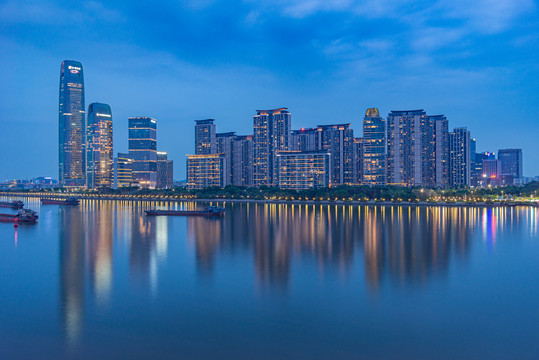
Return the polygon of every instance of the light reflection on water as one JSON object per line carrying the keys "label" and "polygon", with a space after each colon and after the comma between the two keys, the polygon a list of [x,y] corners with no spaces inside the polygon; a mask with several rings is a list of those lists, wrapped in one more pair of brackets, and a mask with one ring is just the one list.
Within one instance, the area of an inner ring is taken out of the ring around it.
{"label": "light reflection on water", "polygon": [[[97,317],[107,324],[107,312],[118,313],[125,304],[137,307],[144,292],[156,303],[188,301],[198,291],[217,302],[228,299],[230,290],[236,288],[246,296],[256,295],[254,299],[275,296],[294,299],[297,295],[293,290],[310,292],[317,298],[323,289],[303,284],[304,279],[316,279],[321,284],[332,283],[332,287],[346,289],[354,283],[352,294],[378,297],[404,289],[420,292],[448,281],[452,267],[459,270],[473,267],[472,250],[489,253],[495,250],[500,238],[534,239],[537,235],[537,211],[532,208],[484,208],[323,205],[302,204],[298,205],[239,203],[226,203],[227,213],[223,219],[192,217],[145,217],[144,210],[149,208],[196,209],[205,205],[191,202],[178,203],[141,201],[82,200],[79,207],[40,206],[38,199],[24,198],[29,207],[40,210],[39,224],[22,228],[24,237],[14,231],[14,246],[48,234],[56,234],[58,255],[45,252],[41,256],[57,256],[59,263],[58,279],[60,319],[64,338],[72,348],[87,348],[85,336],[91,337],[94,345],[100,341],[90,336]],[[204,285],[203,291],[193,287],[197,282]],[[185,329],[173,327],[170,331],[182,333]],[[237,265],[242,273],[228,272]],[[218,288],[218,284],[229,284],[224,289]],[[4,233],[9,225],[0,224]]]}

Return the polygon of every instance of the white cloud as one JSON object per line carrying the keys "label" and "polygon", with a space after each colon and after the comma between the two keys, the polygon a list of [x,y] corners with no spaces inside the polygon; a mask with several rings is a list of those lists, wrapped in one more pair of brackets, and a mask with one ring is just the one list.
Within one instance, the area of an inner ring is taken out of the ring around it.
{"label": "white cloud", "polygon": [[490,34],[501,32],[510,28],[519,17],[535,11],[535,5],[533,0],[477,0],[473,1],[465,0],[441,0],[438,5],[445,16],[454,18],[467,20],[469,25],[481,33]]}

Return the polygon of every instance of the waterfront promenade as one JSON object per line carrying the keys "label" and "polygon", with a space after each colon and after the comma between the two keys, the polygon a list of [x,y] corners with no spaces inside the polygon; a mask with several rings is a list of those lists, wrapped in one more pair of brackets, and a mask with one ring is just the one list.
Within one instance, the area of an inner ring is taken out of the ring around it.
{"label": "waterfront promenade", "polygon": [[369,206],[410,206],[415,207],[432,206],[455,207],[495,207],[524,206],[539,207],[538,203],[533,201],[513,199],[509,200],[499,200],[487,202],[481,201],[474,202],[470,201],[395,201],[370,200],[336,199],[315,200],[267,198],[268,199],[228,198],[198,198],[189,196],[177,195],[163,195],[153,194],[149,195],[95,194],[65,193],[47,192],[23,192],[1,191],[0,196],[5,196],[43,198],[61,198],[76,197],[80,199],[97,200],[132,201],[150,201],[173,202],[218,202],[241,203],[295,204],[322,205],[346,205]]}

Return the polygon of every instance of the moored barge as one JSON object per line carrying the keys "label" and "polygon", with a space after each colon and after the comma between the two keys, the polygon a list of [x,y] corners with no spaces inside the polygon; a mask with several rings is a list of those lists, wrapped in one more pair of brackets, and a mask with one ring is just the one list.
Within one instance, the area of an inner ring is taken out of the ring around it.
{"label": "moored barge", "polygon": [[24,207],[24,203],[22,201],[16,200],[18,201],[12,201],[6,202],[4,201],[0,202],[0,207],[17,209],[21,209]]}
{"label": "moored barge", "polygon": [[173,210],[145,210],[146,216],[194,216],[213,217],[217,217],[224,216],[225,210],[224,208],[215,206],[211,206],[202,211],[195,211]]}
{"label": "moored barge", "polygon": [[41,204],[44,205],[79,205],[80,202],[78,198],[70,197],[66,199],[41,199]]}
{"label": "moored barge", "polygon": [[0,221],[2,222],[25,223],[36,223],[38,218],[37,212],[34,211],[29,209],[22,209],[16,214],[8,214],[0,213]]}

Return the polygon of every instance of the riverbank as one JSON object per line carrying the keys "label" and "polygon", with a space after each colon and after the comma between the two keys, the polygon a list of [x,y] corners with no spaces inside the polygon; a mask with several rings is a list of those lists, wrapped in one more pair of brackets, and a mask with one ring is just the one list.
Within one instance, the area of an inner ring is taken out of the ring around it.
{"label": "riverbank", "polygon": [[170,202],[191,202],[246,203],[271,204],[323,205],[344,205],[367,206],[397,206],[420,207],[430,206],[451,207],[503,207],[526,206],[539,207],[538,203],[529,202],[507,201],[483,202],[465,202],[423,201],[411,202],[407,201],[357,200],[324,200],[256,199],[213,198],[194,198],[178,196],[158,195],[109,195],[105,194],[49,193],[6,192],[0,192],[0,196],[43,198],[51,198],[64,199],[70,197],[76,197],[82,200],[101,200],[124,201],[147,201]]}

